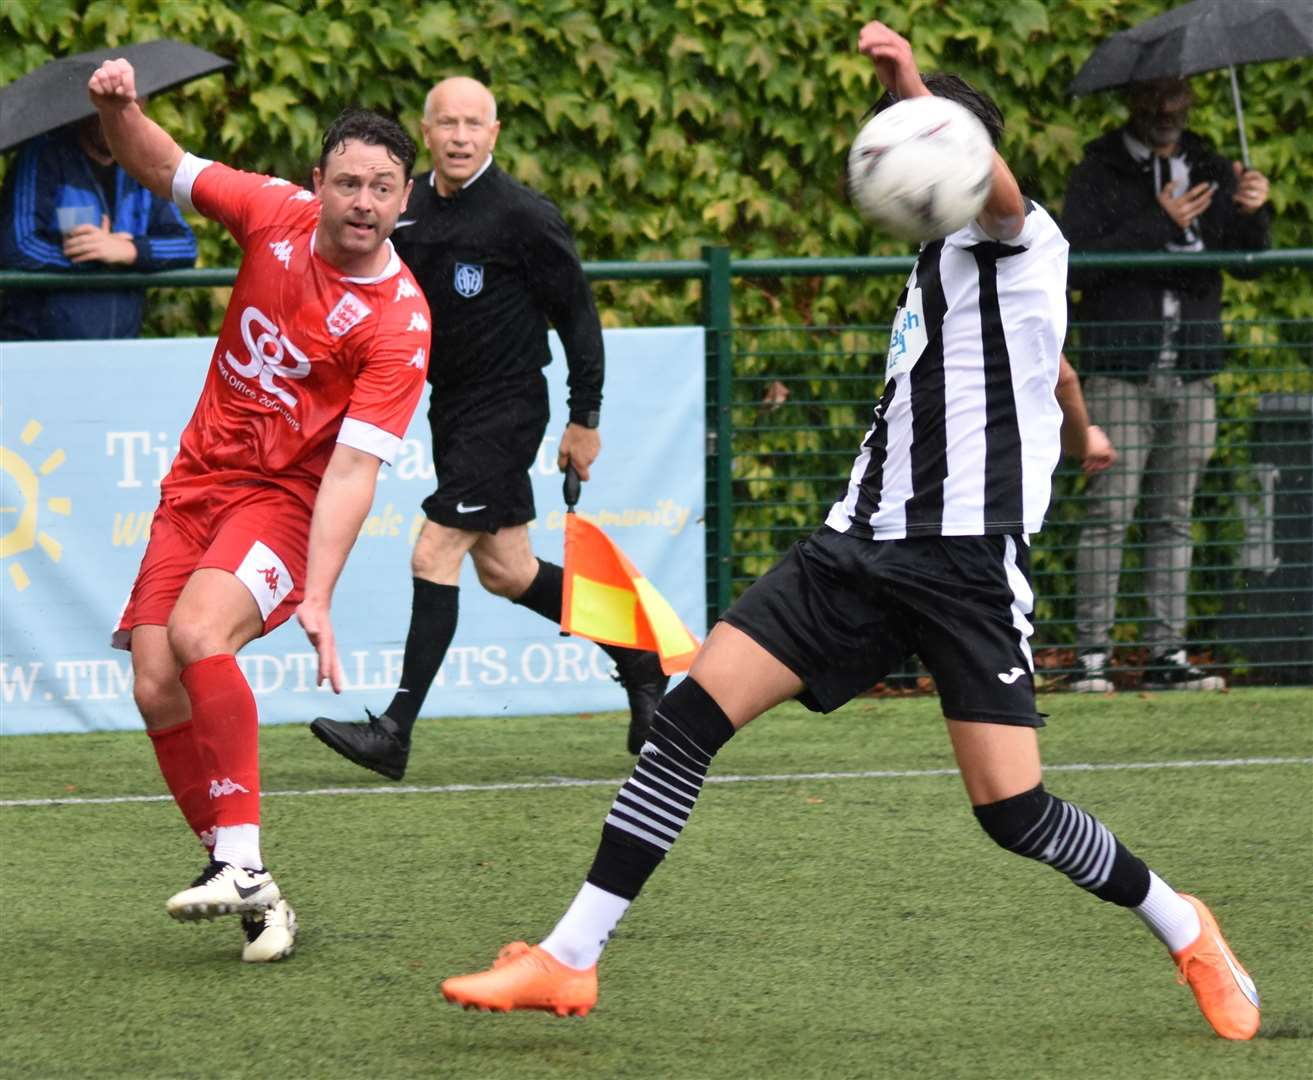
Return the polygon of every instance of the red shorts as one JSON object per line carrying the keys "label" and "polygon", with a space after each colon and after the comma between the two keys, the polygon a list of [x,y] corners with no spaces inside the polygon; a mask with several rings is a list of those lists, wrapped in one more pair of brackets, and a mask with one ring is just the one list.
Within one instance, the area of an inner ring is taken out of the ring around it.
{"label": "red shorts", "polygon": [[176,601],[193,572],[204,567],[230,571],[247,587],[260,609],[266,634],[287,620],[303,597],[311,510],[289,492],[271,485],[230,485],[184,492],[162,500],[153,517],[148,545],[130,595],[111,640],[115,648],[129,649],[131,630],[140,625],[167,625]]}

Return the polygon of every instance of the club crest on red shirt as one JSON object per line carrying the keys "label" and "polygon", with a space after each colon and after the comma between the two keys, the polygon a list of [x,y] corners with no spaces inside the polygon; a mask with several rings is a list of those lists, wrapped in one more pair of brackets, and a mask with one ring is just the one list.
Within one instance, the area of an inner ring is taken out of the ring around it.
{"label": "club crest on red shirt", "polygon": [[358,297],[350,292],[346,292],[326,317],[326,324],[330,334],[336,337],[342,337],[371,313],[371,309]]}

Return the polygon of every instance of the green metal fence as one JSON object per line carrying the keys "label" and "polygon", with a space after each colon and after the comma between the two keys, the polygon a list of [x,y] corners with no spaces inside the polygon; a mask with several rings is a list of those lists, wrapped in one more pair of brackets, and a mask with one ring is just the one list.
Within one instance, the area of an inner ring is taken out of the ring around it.
{"label": "green metal fence", "polygon": [[[653,263],[588,263],[592,281],[699,280],[707,339],[707,614],[713,618],[792,543],[817,527],[845,485],[849,466],[870,421],[889,337],[889,325],[734,325],[735,286],[744,279],[838,276],[860,290],[875,276],[906,275],[913,258],[734,259],[725,247],[706,247],[702,259]],[[1191,563],[1186,601],[1190,658],[1233,682],[1313,683],[1313,321],[1272,319],[1226,323],[1227,368],[1213,380],[1217,440],[1193,501],[1188,537],[1178,538]],[[1106,527],[1096,549],[1086,520],[1091,504],[1079,466],[1064,462],[1056,476],[1054,499],[1044,532],[1033,540],[1032,565],[1037,602],[1033,643],[1042,683],[1061,687],[1071,676],[1091,604],[1102,597],[1115,604],[1113,680],[1122,689],[1136,685],[1149,657],[1146,643],[1158,614],[1153,520],[1144,520],[1145,503],[1122,538]],[[1313,248],[1253,253],[1074,255],[1072,268],[1216,267],[1231,268],[1313,267]],[[229,286],[235,270],[179,271],[156,275],[96,274],[98,285]],[[0,287],[68,287],[69,275],[0,272]],[[1144,485],[1167,483],[1183,469],[1187,455],[1149,462]],[[1121,544],[1121,575],[1091,574],[1091,550],[1111,551]],[[1128,403],[1141,392],[1114,385],[1104,393],[1104,410]],[[1143,437],[1123,434],[1123,455],[1147,451]],[[1080,325],[1073,325],[1069,341],[1079,368]],[[1135,512],[1127,495],[1119,507],[1129,516]]]}

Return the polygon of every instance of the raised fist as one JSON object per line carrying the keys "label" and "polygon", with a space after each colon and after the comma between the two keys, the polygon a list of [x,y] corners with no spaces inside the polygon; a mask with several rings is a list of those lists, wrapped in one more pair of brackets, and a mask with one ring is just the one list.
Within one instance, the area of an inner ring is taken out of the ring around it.
{"label": "raised fist", "polygon": [[98,110],[122,108],[136,101],[135,72],[130,62],[121,58],[104,61],[92,75],[87,85],[92,103]]}

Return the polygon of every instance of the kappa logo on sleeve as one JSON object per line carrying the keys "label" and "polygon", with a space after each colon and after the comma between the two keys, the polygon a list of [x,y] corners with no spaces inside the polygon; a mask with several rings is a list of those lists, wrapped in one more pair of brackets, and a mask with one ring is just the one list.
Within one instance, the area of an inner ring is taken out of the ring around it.
{"label": "kappa logo on sleeve", "polygon": [[428,331],[430,327],[428,322],[424,315],[419,312],[413,312],[407,327],[407,331],[424,332]]}
{"label": "kappa logo on sleeve", "polygon": [[291,184],[288,180],[276,177],[270,177],[261,187],[272,187],[291,186]]}
{"label": "kappa logo on sleeve", "polygon": [[290,261],[294,250],[294,246],[291,241],[285,240],[280,240],[269,245],[274,257],[283,264],[285,269],[290,268]]}
{"label": "kappa logo on sleeve", "polygon": [[361,299],[351,292],[346,292],[326,317],[326,325],[331,335],[341,337],[373,312]]}
{"label": "kappa logo on sleeve", "polygon": [[408,363],[408,365],[422,370],[425,367],[426,361],[425,349],[419,348]]}
{"label": "kappa logo on sleeve", "polygon": [[484,282],[484,269],[482,265],[460,263],[456,263],[454,274],[454,288],[457,293],[466,298],[472,298],[481,292]]}
{"label": "kappa logo on sleeve", "polygon": [[403,277],[399,279],[393,303],[399,302],[404,299],[419,297],[419,292],[415,285],[407,278]]}

